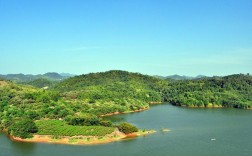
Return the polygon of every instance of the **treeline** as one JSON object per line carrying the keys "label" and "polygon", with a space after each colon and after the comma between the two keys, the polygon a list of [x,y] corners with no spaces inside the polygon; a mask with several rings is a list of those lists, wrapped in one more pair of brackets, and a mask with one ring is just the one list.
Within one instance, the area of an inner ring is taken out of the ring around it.
{"label": "treeline", "polygon": [[238,74],[224,77],[220,77],[206,78],[194,80],[175,81],[169,84],[169,89],[164,92],[164,99],[169,102],[175,105],[183,106],[196,107],[226,107],[239,108],[248,109],[252,108],[252,77],[248,75]]}

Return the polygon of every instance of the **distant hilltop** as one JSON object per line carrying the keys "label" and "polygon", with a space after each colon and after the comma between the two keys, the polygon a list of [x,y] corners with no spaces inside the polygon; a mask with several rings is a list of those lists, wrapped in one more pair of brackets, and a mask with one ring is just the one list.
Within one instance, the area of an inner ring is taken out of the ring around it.
{"label": "distant hilltop", "polygon": [[[71,77],[77,76],[78,75],[67,73],[48,72],[44,74],[39,74],[35,75],[31,74],[25,74],[21,73],[17,74],[0,74],[0,79],[10,80],[14,82],[20,83],[25,82],[23,83],[30,82],[35,80],[42,79],[52,81],[59,81],[64,80]],[[173,74],[175,75],[163,76],[157,75],[153,75],[153,77],[154,77],[165,80],[192,80],[206,78],[211,78],[211,77],[203,75],[199,75],[194,77],[193,76],[189,76],[183,75]],[[211,76],[214,77],[223,77],[221,76]],[[248,75],[249,75],[249,73],[245,74]]]}
{"label": "distant hilltop", "polygon": [[4,79],[10,80],[16,82],[26,82],[35,80],[40,79],[46,79],[52,81],[58,81],[69,78],[70,77],[75,76],[75,75],[67,73],[62,73],[60,74],[56,72],[46,72],[48,73],[35,75],[29,74],[21,74],[23,73],[17,74],[8,74],[4,75],[0,74],[0,77]]}
{"label": "distant hilltop", "polygon": [[208,77],[204,75],[199,75],[195,77],[189,76],[187,76],[183,75],[183,76],[175,74],[176,75],[165,76],[161,76],[157,75],[153,76],[161,79],[165,79],[178,80],[190,80],[204,78]]}

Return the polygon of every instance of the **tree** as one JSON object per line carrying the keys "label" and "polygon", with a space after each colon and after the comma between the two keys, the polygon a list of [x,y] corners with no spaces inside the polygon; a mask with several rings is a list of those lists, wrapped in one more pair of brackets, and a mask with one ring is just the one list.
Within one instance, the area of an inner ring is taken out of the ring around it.
{"label": "tree", "polygon": [[130,124],[126,122],[119,124],[117,127],[119,130],[120,131],[126,134],[133,133],[133,132],[137,132],[138,131],[137,127]]}
{"label": "tree", "polygon": [[113,125],[114,124],[110,121],[102,120],[101,122],[100,120],[100,125],[103,126],[108,127],[112,127]]}
{"label": "tree", "polygon": [[67,124],[73,125],[88,126],[95,125],[99,125],[100,123],[100,119],[96,116],[95,115],[86,113],[87,114],[84,114],[76,116],[67,116],[65,120],[69,123]]}
{"label": "tree", "polygon": [[29,109],[26,113],[28,117],[28,118],[33,119],[39,119],[39,115],[36,111],[30,110]]}
{"label": "tree", "polygon": [[35,124],[34,121],[28,118],[24,118],[22,119],[17,121],[12,124],[11,125],[9,129],[8,130],[9,133],[14,136],[22,138],[30,138],[32,137],[32,133],[36,133],[38,130],[38,129]]}

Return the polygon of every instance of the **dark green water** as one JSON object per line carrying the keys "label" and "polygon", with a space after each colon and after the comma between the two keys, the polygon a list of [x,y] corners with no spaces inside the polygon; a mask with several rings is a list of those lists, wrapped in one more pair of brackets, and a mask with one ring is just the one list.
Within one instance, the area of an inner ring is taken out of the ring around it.
{"label": "dark green water", "polygon": [[[73,145],[44,144],[40,143],[23,143],[10,141],[4,134],[0,134],[0,156],[62,156],[66,155],[73,156],[109,156],[113,155],[118,156],[130,156],[134,155],[155,156],[163,155],[172,156],[226,156],[252,156],[252,111],[247,110],[229,109],[194,109],[175,107],[168,104],[154,106],[149,110],[140,113],[136,113],[114,116],[113,119],[116,119],[130,122],[141,128],[151,129],[155,129],[158,133],[144,137],[139,137],[135,139],[127,140],[101,145],[91,145],[87,146]],[[171,132],[162,132],[161,128],[169,128]]]}

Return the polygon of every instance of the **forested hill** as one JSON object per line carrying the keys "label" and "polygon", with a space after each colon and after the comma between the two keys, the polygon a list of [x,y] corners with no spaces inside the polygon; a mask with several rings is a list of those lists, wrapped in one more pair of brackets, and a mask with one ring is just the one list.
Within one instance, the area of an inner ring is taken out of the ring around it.
{"label": "forested hill", "polygon": [[[51,119],[57,119],[62,118],[64,121],[74,125],[79,124],[83,125],[106,126],[112,126],[107,121],[103,121],[99,116],[110,113],[119,113],[143,110],[149,108],[149,103],[158,102],[162,102],[162,98],[161,93],[158,92],[159,86],[167,86],[168,82],[155,78],[135,73],[130,73],[122,71],[110,71],[108,72],[84,75],[68,79],[55,86],[55,88],[45,90],[41,88],[33,87],[29,85],[17,84],[10,81],[0,80],[0,129],[6,129],[11,134],[15,136],[19,136],[27,126],[23,123],[32,123],[36,120]],[[26,138],[33,130],[25,131],[25,136]]]}
{"label": "forested hill", "polygon": [[164,94],[165,101],[168,101],[175,105],[195,107],[226,107],[243,108],[247,109],[248,108],[252,109],[252,76],[240,74],[235,74],[237,75],[233,75],[222,77],[205,78],[194,80],[175,81],[169,84],[169,88]]}
{"label": "forested hill", "polygon": [[154,75],[154,77],[156,77],[160,79],[173,80],[191,80],[196,79],[205,78],[208,76],[201,75],[195,76],[197,77],[188,76],[182,75],[184,76],[179,75],[175,74],[177,75],[164,76]]}
{"label": "forested hill", "polygon": [[51,81],[47,79],[43,78],[38,78],[40,79],[36,79],[31,81],[26,82],[22,82],[22,84],[30,85],[38,88],[49,88],[53,86],[59,82],[57,81]]}
{"label": "forested hill", "polygon": [[[62,96],[67,99],[72,99],[83,100],[89,103],[100,103],[106,107],[105,103],[112,105],[110,106],[116,105],[117,108],[121,107],[120,110],[135,110],[148,107],[148,103],[159,102],[163,102],[162,97],[159,91],[162,86],[167,86],[168,82],[151,76],[144,75],[137,73],[132,73],[124,71],[112,70],[112,71],[97,73],[93,73],[85,75],[76,76],[63,81],[57,84],[53,89],[54,90],[60,92]],[[109,113],[108,111],[105,112]]]}
{"label": "forested hill", "polygon": [[93,86],[101,86],[112,85],[118,83],[122,84],[124,83],[130,85],[135,85],[136,89],[138,87],[152,89],[156,89],[160,87],[164,83],[166,84],[167,82],[151,76],[145,75],[143,75],[139,73],[133,73],[125,71],[115,70],[110,70],[112,71],[104,72],[92,73],[84,75],[76,76],[63,81],[56,85],[54,88],[61,91],[65,91],[80,90],[84,88],[84,87]]}
{"label": "forested hill", "polygon": [[54,90],[62,92],[66,97],[70,97],[80,99],[87,99],[91,102],[104,101],[117,101],[123,104],[122,100],[129,99],[133,100],[138,100],[149,103],[154,102],[169,102],[175,105],[194,107],[229,107],[249,109],[252,108],[252,77],[249,75],[239,74],[222,77],[214,77],[208,78],[208,77],[191,80],[181,80],[177,81],[171,80],[164,80],[149,76],[136,73],[132,73],[124,71],[118,71],[117,70],[99,73],[94,73],[73,77],[61,82],[55,86]]}
{"label": "forested hill", "polygon": [[20,83],[33,81],[39,79],[44,79],[52,81],[60,81],[62,80],[70,77],[74,75],[68,74],[69,75],[65,74],[62,74],[62,75],[58,73],[54,72],[47,72],[49,73],[35,75],[27,74],[28,75],[24,74],[13,74],[1,75],[0,73],[0,77],[4,78],[4,79],[13,81],[14,82]]}
{"label": "forested hill", "polygon": [[[148,107],[148,103],[159,102],[169,102],[175,105],[194,107],[229,107],[249,109],[252,108],[252,76],[249,75],[239,74],[222,77],[215,77],[207,78],[209,77],[191,80],[164,80],[150,76],[137,73],[133,73],[125,71],[115,70],[106,72],[94,73],[72,77],[60,82],[55,85],[43,79],[39,79],[29,84],[40,88],[46,86],[52,86],[48,91],[44,91],[43,95],[45,100],[49,102],[51,97],[47,97],[48,92],[52,92],[57,93],[58,97],[56,97],[62,101],[67,101],[71,103],[77,103],[98,105],[97,109],[89,109],[92,113],[97,112],[97,115],[101,114],[110,113],[114,111],[120,111],[118,112],[135,110]],[[37,97],[33,93],[29,100],[19,96],[10,101],[17,101],[14,99],[29,101],[36,101]]]}
{"label": "forested hill", "polygon": [[[205,78],[193,80],[164,80],[141,74],[115,70],[101,73],[94,73],[73,77],[62,81],[48,89],[42,89],[41,86],[50,85],[50,81],[45,81],[43,78],[30,83],[40,88],[33,87],[30,85],[17,84],[0,78],[0,130],[4,129],[14,136],[29,137],[31,133],[36,132],[34,120],[53,119],[57,119],[61,118],[67,123],[71,125],[113,126],[109,121],[105,121],[99,116],[110,113],[120,113],[133,111],[137,111],[149,108],[149,104],[156,102],[169,102],[174,105],[193,107],[229,107],[247,109],[252,109],[252,76],[239,74],[222,77]],[[38,129],[39,132],[44,129]]]}

